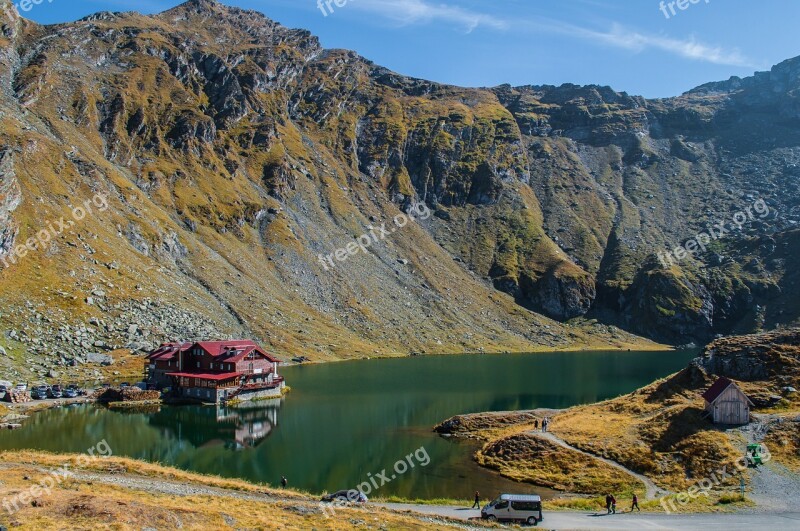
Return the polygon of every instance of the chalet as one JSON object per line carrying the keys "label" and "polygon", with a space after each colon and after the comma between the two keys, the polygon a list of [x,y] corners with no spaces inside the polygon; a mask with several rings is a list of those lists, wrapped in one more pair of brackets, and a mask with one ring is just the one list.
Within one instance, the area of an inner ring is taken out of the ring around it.
{"label": "chalet", "polygon": [[233,399],[247,400],[280,396],[284,387],[284,379],[277,374],[279,360],[266,352],[254,342],[247,340],[205,341],[191,343],[171,343],[163,344],[147,356],[146,369],[146,381],[158,388],[169,387],[175,397],[189,398],[218,403]]}
{"label": "chalet", "polygon": [[754,405],[751,401],[734,382],[722,376],[702,395],[706,402],[705,411],[712,419],[715,424],[743,425],[750,423],[750,408]]}

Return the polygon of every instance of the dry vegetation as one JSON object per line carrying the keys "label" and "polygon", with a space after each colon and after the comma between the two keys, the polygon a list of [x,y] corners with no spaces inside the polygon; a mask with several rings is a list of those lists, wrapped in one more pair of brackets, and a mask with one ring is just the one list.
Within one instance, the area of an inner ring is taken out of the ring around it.
{"label": "dry vegetation", "polygon": [[724,431],[714,429],[708,421],[701,418],[703,402],[696,390],[704,385],[685,387],[686,379],[691,379],[691,369],[686,369],[677,375],[657,382],[628,395],[597,404],[572,408],[555,417],[551,430],[566,442],[585,451],[613,460],[652,479],[658,484],[669,490],[681,490],[698,479],[708,475],[722,463],[734,461],[741,453],[732,446]]}
{"label": "dry vegetation", "polygon": [[800,415],[796,413],[786,417],[781,417],[779,422],[771,424],[769,432],[764,441],[771,453],[773,458],[789,469],[800,474]]}
{"label": "dry vegetation", "polygon": [[[127,459],[110,458],[89,466],[90,470],[107,476],[119,484],[93,481],[77,476],[64,481],[52,491],[37,498],[10,516],[3,511],[0,522],[21,530],[43,530],[58,529],[89,530],[106,529],[138,531],[145,528],[202,530],[213,529],[332,529],[446,529],[453,523],[446,520],[402,515],[372,506],[361,508],[337,508],[335,517],[327,518],[315,498],[302,493],[285,490],[278,491],[240,481],[203,476]],[[3,482],[0,486],[0,498],[9,498],[26,491],[39,482],[46,471],[71,460],[69,456],[28,452],[15,453],[5,452],[0,455]],[[124,485],[126,478],[150,478],[154,486],[163,481],[172,486],[220,489],[212,494],[196,494],[178,495],[161,493],[158,489]]]}
{"label": "dry vegetation", "polygon": [[642,484],[629,475],[598,460],[575,451],[567,449],[532,434],[518,434],[492,441],[484,446],[476,455],[476,461],[483,466],[499,471],[502,475],[521,482],[527,482],[565,492],[591,494],[607,491],[618,493],[643,492]]}
{"label": "dry vegetation", "polygon": [[[721,375],[734,379],[756,404],[757,421],[766,433],[764,442],[781,464],[794,471],[800,471],[800,395],[789,390],[800,382],[800,331],[789,330],[757,335],[720,339],[709,345],[700,358],[678,373],[627,395],[595,404],[576,407],[552,414],[551,432],[572,447],[615,462],[649,478],[666,491],[681,492],[728,464],[733,471],[733,463],[743,455],[745,440],[742,432],[715,425],[704,417],[702,393]],[[479,463],[512,478],[566,491],[600,494],[611,488],[618,492],[630,491],[632,478],[620,477],[617,470],[587,463],[582,454],[552,445],[531,435],[534,420],[543,416],[542,412],[521,411],[509,413],[490,413],[452,417],[436,427],[437,431],[455,436],[478,438],[487,441],[475,457]],[[702,497],[685,506],[685,510],[716,510],[747,505],[751,502],[731,499],[731,490],[738,485],[738,478],[731,477],[716,488],[710,497]],[[603,500],[566,498],[552,503],[556,508],[596,509]],[[643,507],[655,507],[652,501]]]}

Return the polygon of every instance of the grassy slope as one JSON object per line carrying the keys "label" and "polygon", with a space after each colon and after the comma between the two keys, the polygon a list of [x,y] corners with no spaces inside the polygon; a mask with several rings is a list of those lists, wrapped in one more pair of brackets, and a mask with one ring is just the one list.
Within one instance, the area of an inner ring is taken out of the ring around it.
{"label": "grassy slope", "polygon": [[[336,508],[335,516],[327,518],[315,497],[289,490],[277,490],[240,481],[199,475],[128,459],[112,457],[91,463],[86,470],[119,477],[144,478],[156,484],[160,481],[187,486],[212,487],[234,495],[257,495],[264,500],[254,501],[217,495],[174,496],[153,490],[95,483],[79,478],[70,478],[37,499],[36,506],[28,505],[9,517],[3,510],[0,522],[8,522],[16,529],[65,529],[85,530],[104,529],[129,530],[178,528],[194,530],[211,529],[320,529],[343,530],[355,527],[370,529],[439,529],[449,527],[450,523],[445,519],[416,518],[411,515],[402,515],[372,506],[364,508]],[[0,486],[0,495],[3,499],[25,492],[50,470],[72,461],[76,456],[59,455],[30,452],[0,453],[0,465],[3,469],[3,482]]]}
{"label": "grassy slope", "polygon": [[[732,470],[734,461],[743,455],[744,442],[738,434],[714,425],[702,417],[704,402],[700,395],[717,377],[691,365],[682,371],[627,395],[595,404],[574,407],[558,413],[543,413],[552,417],[550,431],[572,446],[595,455],[610,459],[648,477],[667,491],[681,492],[726,465]],[[531,431],[535,416],[528,412],[458,416],[444,423],[452,423],[450,432],[462,436],[476,437],[488,441],[475,457],[480,464],[496,469],[506,476],[540,485],[563,487],[580,485],[579,491],[601,494],[612,486],[624,492],[625,485],[617,485],[602,467],[583,467],[575,478],[580,462],[572,452],[533,443],[524,434]],[[748,395],[756,400],[779,394],[782,387],[788,385],[796,387],[800,381],[800,347],[797,343],[797,330],[758,335],[726,338],[713,343],[705,350],[724,360],[747,353],[753,365],[766,367],[766,373],[752,380],[737,382]],[[800,472],[800,396],[796,393],[786,396],[778,405],[754,411],[769,417],[769,428],[764,441],[780,462],[790,470]],[[730,492],[736,490],[738,479],[734,478],[714,488],[711,497],[702,497],[686,506],[686,510],[708,510],[742,505],[733,504]],[[575,508],[596,508],[602,498],[556,501],[554,505]],[[727,363],[732,367],[740,366],[740,361]],[[561,477],[554,481],[554,467]]]}

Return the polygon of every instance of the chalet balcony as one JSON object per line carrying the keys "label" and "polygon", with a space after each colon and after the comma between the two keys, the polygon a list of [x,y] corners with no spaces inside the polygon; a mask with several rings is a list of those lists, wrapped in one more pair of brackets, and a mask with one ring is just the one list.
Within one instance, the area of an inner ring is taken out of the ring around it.
{"label": "chalet balcony", "polygon": [[272,381],[255,382],[247,381],[240,385],[239,390],[241,391],[245,391],[273,389],[281,386],[284,381],[283,377],[278,376],[272,379]]}

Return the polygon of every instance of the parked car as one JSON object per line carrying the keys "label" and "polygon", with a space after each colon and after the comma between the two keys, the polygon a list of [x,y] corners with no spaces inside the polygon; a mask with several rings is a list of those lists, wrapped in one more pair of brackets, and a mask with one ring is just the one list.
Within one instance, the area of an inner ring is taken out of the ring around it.
{"label": "parked car", "polygon": [[130,383],[126,382],[124,382],[120,384],[120,388],[126,388],[131,386]]}
{"label": "parked car", "polygon": [[77,384],[68,384],[67,389],[75,392],[77,396],[82,396],[87,394],[85,389],[81,389]]}
{"label": "parked car", "polygon": [[336,502],[366,503],[368,500],[367,496],[361,491],[353,490],[341,490],[330,494],[324,495],[321,500],[321,501],[329,503]]}
{"label": "parked car", "polygon": [[48,398],[49,388],[45,385],[39,385],[34,387],[31,391],[31,398],[39,400]]}
{"label": "parked car", "polygon": [[27,384],[23,383],[16,384],[15,391],[19,392],[23,392],[27,391]]}
{"label": "parked car", "polygon": [[62,394],[64,398],[77,398],[78,396],[78,392],[76,389],[70,388],[68,386],[68,388],[64,390]]}
{"label": "parked car", "polygon": [[48,394],[49,397],[55,399],[62,398],[63,394],[62,390],[60,385],[55,385],[50,388],[50,390]]}
{"label": "parked car", "polygon": [[7,386],[3,385],[0,385],[0,394],[4,394],[8,392],[8,390]]}
{"label": "parked car", "polygon": [[523,495],[503,494],[485,506],[481,511],[481,518],[493,521],[523,521],[530,525],[536,525],[543,520],[542,510],[541,497],[537,495]]}
{"label": "parked car", "polygon": [[147,388],[148,386],[146,382],[139,382],[133,385],[143,391],[147,390]]}

